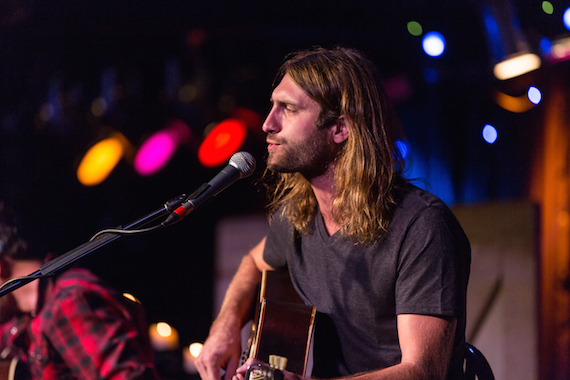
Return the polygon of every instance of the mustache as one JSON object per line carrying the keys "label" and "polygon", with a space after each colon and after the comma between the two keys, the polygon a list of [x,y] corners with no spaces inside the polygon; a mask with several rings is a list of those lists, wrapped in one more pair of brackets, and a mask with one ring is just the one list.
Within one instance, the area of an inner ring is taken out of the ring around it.
{"label": "mustache", "polygon": [[285,139],[281,138],[270,138],[272,139],[267,138],[266,141],[267,143],[272,144],[276,144],[283,145],[287,143]]}

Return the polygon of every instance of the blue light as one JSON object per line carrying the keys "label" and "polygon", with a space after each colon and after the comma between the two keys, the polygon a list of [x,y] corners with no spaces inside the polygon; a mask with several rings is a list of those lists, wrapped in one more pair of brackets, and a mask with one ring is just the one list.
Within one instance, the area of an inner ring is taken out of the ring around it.
{"label": "blue light", "polygon": [[404,142],[400,140],[396,141],[396,146],[400,153],[403,159],[405,159],[407,156],[408,152],[408,148],[405,142]]}
{"label": "blue light", "polygon": [[563,22],[565,27],[569,30],[570,30],[570,7],[564,11],[563,18]]}
{"label": "blue light", "polygon": [[496,129],[492,126],[488,124],[484,126],[482,133],[484,139],[487,143],[492,144],[497,140],[498,134]]}
{"label": "blue light", "polygon": [[552,42],[547,37],[543,37],[540,41],[540,47],[543,53],[547,54],[551,54],[550,53],[552,49]]}
{"label": "blue light", "polygon": [[425,81],[432,84],[437,82],[439,77],[438,73],[435,69],[428,67],[426,68],[424,68],[422,72],[424,77]]}
{"label": "blue light", "polygon": [[542,95],[539,89],[533,86],[531,86],[528,91],[527,94],[528,97],[531,102],[535,105],[540,103],[542,96]]}
{"label": "blue light", "polygon": [[444,53],[445,47],[445,40],[443,36],[439,33],[434,31],[435,32],[430,32],[425,35],[422,41],[422,45],[424,52],[430,56],[437,57]]}

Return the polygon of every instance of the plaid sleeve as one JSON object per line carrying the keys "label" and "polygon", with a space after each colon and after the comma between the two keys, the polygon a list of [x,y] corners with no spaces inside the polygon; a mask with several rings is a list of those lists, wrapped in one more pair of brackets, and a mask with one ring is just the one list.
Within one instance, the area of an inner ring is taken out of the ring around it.
{"label": "plaid sleeve", "polygon": [[146,343],[146,331],[142,330],[136,318],[123,302],[102,288],[90,289],[85,285],[60,293],[50,307],[51,311],[46,317],[51,327],[45,328],[44,333],[57,353],[75,377],[83,379],[116,379],[153,378],[153,365],[151,352]]}

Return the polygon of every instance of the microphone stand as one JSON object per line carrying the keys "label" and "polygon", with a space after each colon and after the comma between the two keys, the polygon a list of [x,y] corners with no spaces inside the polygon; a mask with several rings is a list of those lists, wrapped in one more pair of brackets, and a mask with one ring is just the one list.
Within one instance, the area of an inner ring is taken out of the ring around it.
{"label": "microphone stand", "polygon": [[[122,234],[118,233],[105,232],[95,239],[87,242],[64,254],[44,264],[36,271],[11,283],[4,288],[0,289],[0,297],[5,295],[41,277],[51,276],[66,269],[77,261],[92,252],[119,238]],[[181,195],[170,200],[165,203],[162,208],[156,210],[136,220],[124,227],[119,226],[117,229],[126,230],[134,230],[146,225],[166,215],[171,213],[177,208],[187,199],[187,195]]]}

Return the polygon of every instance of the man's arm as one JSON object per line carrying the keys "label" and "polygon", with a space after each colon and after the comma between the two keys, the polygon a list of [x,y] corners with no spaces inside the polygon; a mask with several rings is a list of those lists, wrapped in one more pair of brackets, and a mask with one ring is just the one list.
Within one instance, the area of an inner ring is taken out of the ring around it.
{"label": "man's arm", "polygon": [[[424,315],[405,314],[397,316],[399,341],[402,353],[401,363],[390,367],[369,372],[357,374],[347,377],[351,380],[444,380],[448,369],[453,345],[456,320]],[[243,380],[248,366],[255,361],[251,359],[237,370],[237,377],[233,380]],[[300,376],[284,371],[284,380],[299,380]]]}
{"label": "man's arm", "polygon": [[224,380],[230,380],[239,364],[241,349],[240,330],[245,323],[249,319],[257,289],[261,279],[261,271],[265,269],[273,269],[263,261],[263,252],[265,245],[265,237],[251,252],[244,257],[227,291],[218,316],[211,327],[209,336],[206,341],[200,354],[195,363],[200,375],[203,380],[220,380],[220,369],[224,368],[226,372],[224,376]]}

